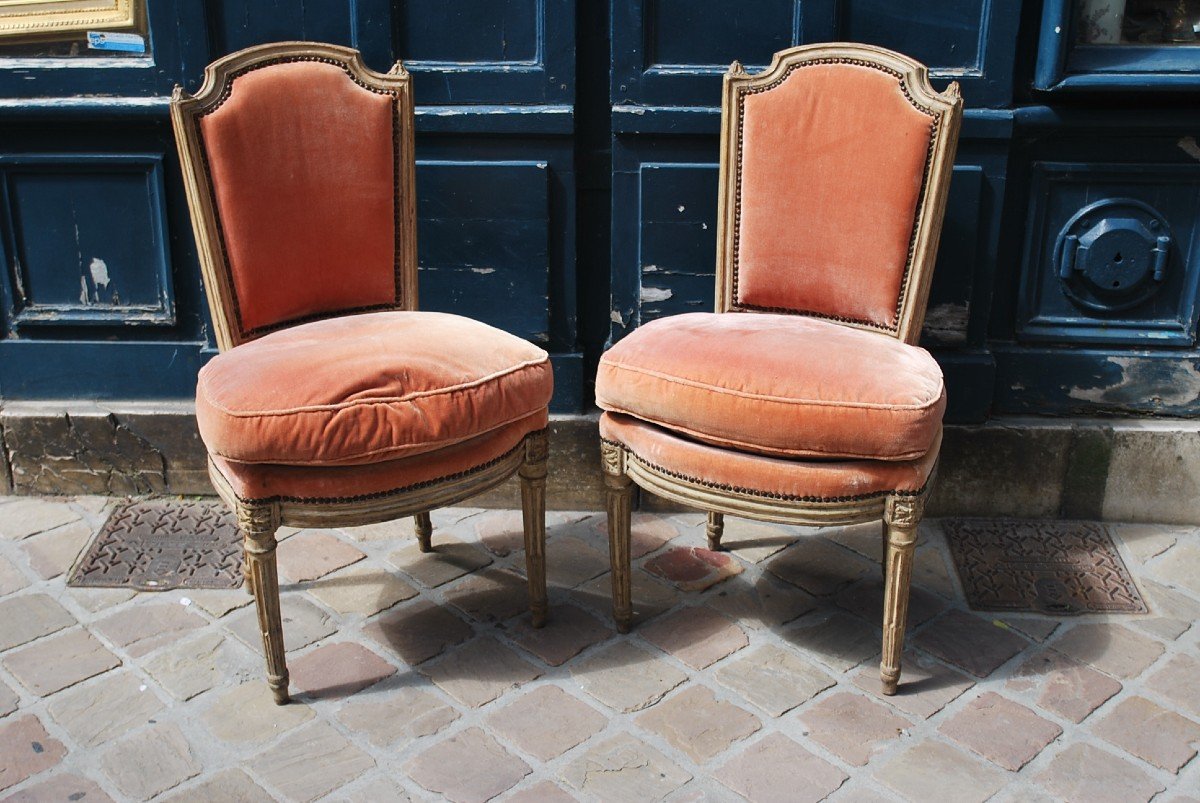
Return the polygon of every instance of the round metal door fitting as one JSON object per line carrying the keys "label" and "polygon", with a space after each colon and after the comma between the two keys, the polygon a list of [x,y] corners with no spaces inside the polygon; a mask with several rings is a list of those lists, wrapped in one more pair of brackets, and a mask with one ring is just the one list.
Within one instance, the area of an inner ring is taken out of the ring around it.
{"label": "round metal door fitting", "polygon": [[1055,245],[1053,259],[1064,293],[1076,304],[1086,309],[1099,312],[1117,312],[1140,305],[1153,296],[1163,284],[1170,266],[1172,238],[1165,218],[1147,204],[1133,199],[1118,198],[1100,200],[1083,208],[1072,217],[1059,233]]}

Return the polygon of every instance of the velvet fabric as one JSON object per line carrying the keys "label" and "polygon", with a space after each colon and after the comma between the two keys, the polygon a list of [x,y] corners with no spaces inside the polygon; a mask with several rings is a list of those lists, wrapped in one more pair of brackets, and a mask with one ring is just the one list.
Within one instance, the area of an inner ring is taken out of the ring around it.
{"label": "velvet fabric", "polygon": [[291,327],[230,349],[211,360],[199,373],[196,407],[200,434],[210,453],[229,462],[324,466],[376,463],[443,449],[537,414],[543,415],[553,391],[552,369],[545,351],[515,336],[468,318],[435,312],[391,311],[339,317]]}
{"label": "velvet fabric", "polygon": [[736,243],[735,304],[758,309],[803,312],[870,323],[894,331],[934,118],[911,105],[897,77],[875,68],[850,64],[811,64],[793,69],[777,87],[745,95],[742,121],[739,194],[740,223]]}
{"label": "velvet fabric", "polygon": [[734,312],[681,314],[647,323],[621,340],[601,358],[596,385],[597,404],[605,410],[630,415],[713,445],[778,457],[910,461],[928,453],[940,429],[945,401],[941,369],[926,351],[888,336],[823,320],[791,315]]}
{"label": "velvet fabric", "polygon": [[258,68],[234,79],[228,99],[199,122],[243,336],[284,323],[324,313],[401,305],[397,295],[394,125],[393,97],[361,87],[338,65],[299,60]]}
{"label": "velvet fabric", "polygon": [[600,437],[626,447],[646,463],[707,486],[790,500],[833,501],[885,495],[893,492],[914,493],[924,488],[935,466],[941,439],[940,427],[928,452],[916,459],[904,462],[865,460],[806,460],[784,459],[746,454],[701,443],[629,416],[605,412],[600,419]]}
{"label": "velvet fabric", "polygon": [[423,484],[454,477],[484,466],[512,452],[528,434],[546,428],[548,420],[547,410],[542,410],[466,441],[425,454],[364,465],[321,467],[236,463],[211,454],[211,462],[226,479],[237,496],[244,501],[262,501],[280,499],[330,502],[397,492]]}

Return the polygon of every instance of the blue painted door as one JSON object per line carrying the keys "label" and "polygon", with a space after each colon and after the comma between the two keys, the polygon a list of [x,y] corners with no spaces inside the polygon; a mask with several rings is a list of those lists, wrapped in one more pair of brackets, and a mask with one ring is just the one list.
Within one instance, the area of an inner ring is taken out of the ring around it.
{"label": "blue painted door", "polygon": [[373,68],[384,71],[400,58],[414,74],[418,111],[419,256],[422,306],[476,317],[529,339],[552,352],[558,387],[555,408],[578,411],[583,403],[582,358],[577,330],[575,253],[576,191],[573,135],[575,110],[575,0],[344,0],[310,4],[297,0],[154,0],[147,5],[147,54],[66,55],[50,46],[19,60],[0,57],[0,283],[0,398],[187,398],[194,392],[196,370],[215,353],[167,114],[169,94],[176,83],[195,90],[208,61],[250,45],[283,40],[316,40],[355,46]]}
{"label": "blue painted door", "polygon": [[[992,412],[1200,413],[1196,342],[1200,287],[1195,120],[1186,102],[1149,104],[1141,96],[1089,94],[1074,89],[1113,90],[1112,75],[1089,78],[1060,42],[1069,0],[913,0],[904,4],[877,0],[519,0],[151,0],[145,9],[146,54],[73,54],[66,45],[0,53],[0,399],[183,399],[192,395],[197,369],[215,353],[167,112],[173,85],[195,88],[211,59],[250,45],[290,38],[354,45],[376,70],[402,58],[416,77],[421,304],[480,318],[546,347],[555,363],[558,411],[589,410],[595,365],[605,347],[648,319],[712,305],[720,79],[731,60],[759,70],[776,50],[797,44],[848,38],[898,49],[928,63],[935,85],[959,81],[967,107],[924,338],[947,374],[951,421],[981,421]],[[1060,241],[1076,223],[1079,242],[1093,243],[1109,230],[1155,232],[1122,268],[1078,258],[1065,270]],[[1161,271],[1096,280],[1157,258],[1155,222],[1169,238]],[[1176,77],[1154,74],[1149,65],[1135,84],[1179,88]],[[1078,217],[1096,201],[1111,201],[1093,221]]]}

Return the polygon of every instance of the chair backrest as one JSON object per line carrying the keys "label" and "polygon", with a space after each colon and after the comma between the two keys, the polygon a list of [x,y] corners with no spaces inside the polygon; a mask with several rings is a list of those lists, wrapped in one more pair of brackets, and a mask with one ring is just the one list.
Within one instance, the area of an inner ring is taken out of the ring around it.
{"label": "chair backrest", "polygon": [[417,308],[413,132],[413,106],[409,76],[398,63],[388,75],[368,70],[356,50],[325,44],[289,42],[248,48],[218,60],[206,68],[203,86],[193,98],[176,87],[170,107],[218,346],[223,350],[286,326],[325,317],[380,309]]}
{"label": "chair backrest", "polygon": [[963,106],[956,83],[941,95],[930,86],[927,69],[914,60],[885,49],[859,44],[836,43],[796,47],[776,54],[767,70],[751,77],[735,62],[724,79],[718,228],[717,311],[769,311],[821,317],[888,334],[911,343],[919,338],[938,244]]}

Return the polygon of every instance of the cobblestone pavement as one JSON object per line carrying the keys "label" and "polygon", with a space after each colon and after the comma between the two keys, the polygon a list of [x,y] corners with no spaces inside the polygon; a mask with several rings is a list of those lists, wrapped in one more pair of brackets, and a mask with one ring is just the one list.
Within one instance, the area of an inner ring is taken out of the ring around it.
{"label": "cobblestone pavement", "polygon": [[915,571],[909,647],[899,696],[878,696],[879,525],[813,532],[728,520],[728,553],[707,553],[700,515],[636,515],[634,596],[640,624],[626,637],[610,629],[606,542],[601,514],[549,514],[550,625],[538,632],[527,627],[519,515],[512,511],[445,510],[434,513],[436,556],[417,552],[409,521],[338,531],[285,531],[279,554],[294,704],[277,709],[264,682],[253,608],[244,591],[139,593],[64,588],[64,573],[104,518],[108,500],[94,498],[54,501],[0,497],[0,793],[14,800],[455,800],[750,800],[1117,801],[1200,800],[1200,530],[1165,526],[1115,525],[1121,549],[1154,612],[1149,615],[1057,618],[977,614],[965,610],[937,521],[925,523]]}

